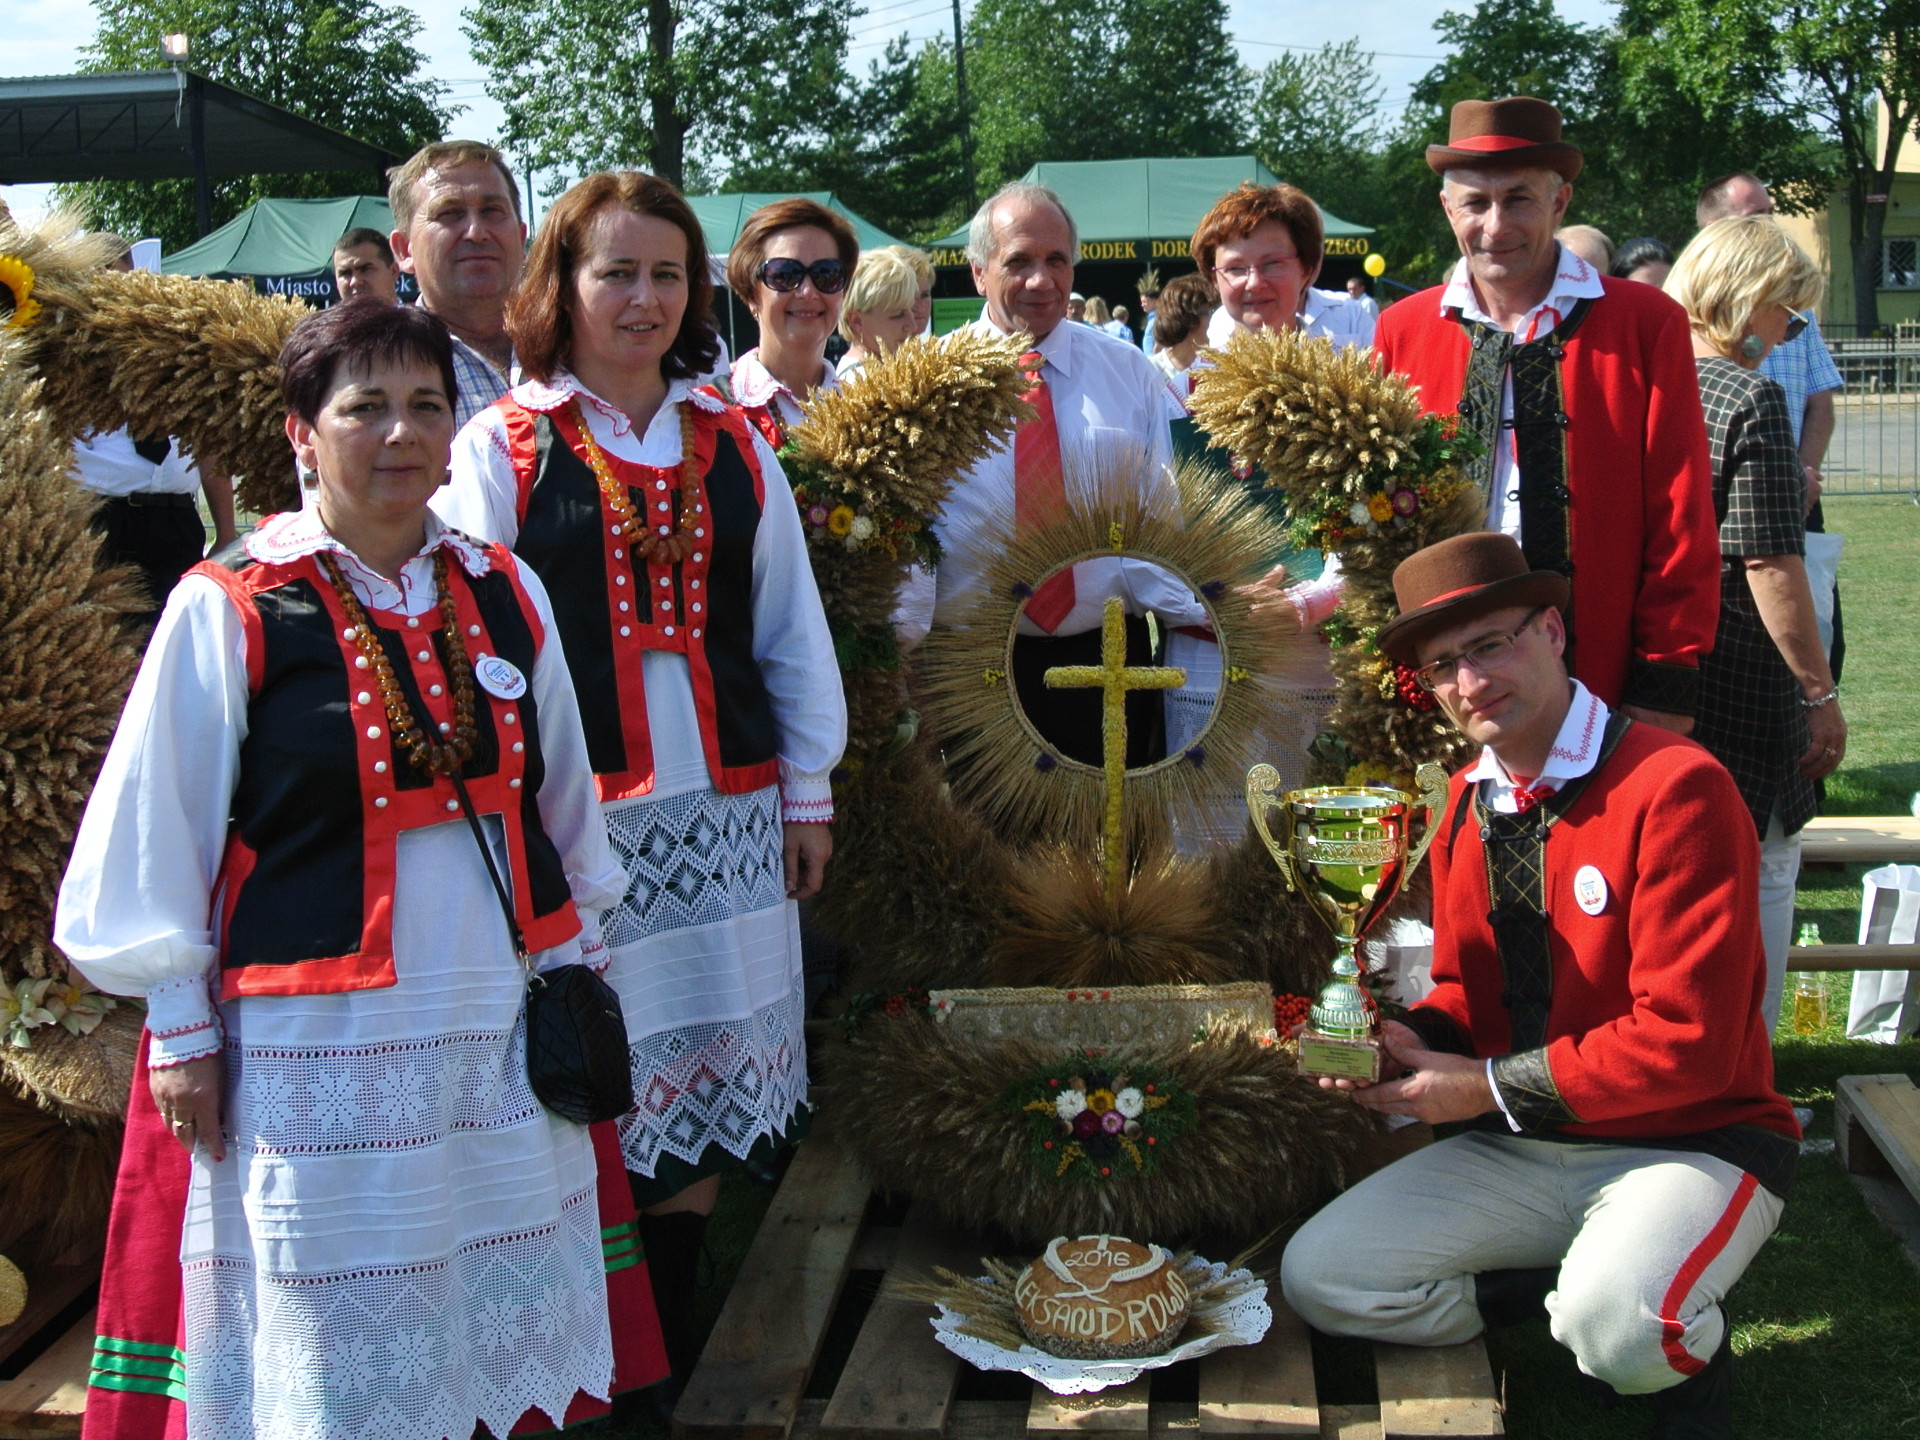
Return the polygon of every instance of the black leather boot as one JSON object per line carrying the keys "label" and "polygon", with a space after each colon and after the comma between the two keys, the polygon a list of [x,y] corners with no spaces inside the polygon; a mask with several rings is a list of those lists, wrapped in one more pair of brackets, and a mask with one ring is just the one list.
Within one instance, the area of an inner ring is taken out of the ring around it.
{"label": "black leather boot", "polygon": [[1732,1351],[1729,1325],[1721,1344],[1703,1370],[1671,1388],[1651,1395],[1654,1419],[1650,1440],[1733,1440],[1732,1406]]}
{"label": "black leather boot", "polygon": [[1475,1275],[1476,1301],[1487,1329],[1510,1327],[1534,1319],[1547,1319],[1544,1298],[1557,1287],[1559,1266],[1486,1270]]}
{"label": "black leather boot", "polygon": [[646,1391],[660,1419],[668,1418],[699,1358],[701,1345],[694,1314],[698,1270],[709,1216],[683,1211],[654,1216],[639,1214],[638,1225],[670,1371],[670,1377]]}

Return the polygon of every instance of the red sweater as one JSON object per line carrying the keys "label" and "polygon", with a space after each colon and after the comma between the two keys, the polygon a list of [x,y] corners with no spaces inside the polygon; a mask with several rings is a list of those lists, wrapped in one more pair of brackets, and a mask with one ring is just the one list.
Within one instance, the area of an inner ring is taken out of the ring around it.
{"label": "red sweater", "polygon": [[[1553,989],[1544,1054],[1554,1085],[1579,1122],[1553,1128],[1566,1136],[1623,1140],[1684,1137],[1752,1125],[1797,1141],[1799,1132],[1788,1101],[1775,1092],[1769,1040],[1759,1012],[1766,970],[1757,914],[1758,846],[1737,789],[1725,770],[1699,745],[1649,725],[1633,725],[1547,837],[1544,890],[1553,963]],[[1408,1018],[1431,1041],[1456,1028],[1474,1056],[1503,1056],[1511,1049],[1502,967],[1488,918],[1491,903],[1485,855],[1470,795],[1463,825],[1453,826],[1467,783],[1457,774],[1432,852],[1436,989]],[[1575,875],[1589,865],[1605,877],[1606,899],[1595,915],[1575,902]]]}
{"label": "red sweater", "polygon": [[[1711,650],[1718,619],[1720,558],[1707,439],[1685,312],[1653,286],[1609,279],[1570,340],[1560,370],[1566,415],[1576,677],[1610,705],[1640,703],[1673,710],[1675,693],[1691,693],[1691,675],[1701,655]],[[1466,330],[1440,307],[1442,286],[1395,303],[1380,315],[1375,344],[1380,364],[1411,379],[1430,413],[1455,413],[1465,381],[1470,345]]]}

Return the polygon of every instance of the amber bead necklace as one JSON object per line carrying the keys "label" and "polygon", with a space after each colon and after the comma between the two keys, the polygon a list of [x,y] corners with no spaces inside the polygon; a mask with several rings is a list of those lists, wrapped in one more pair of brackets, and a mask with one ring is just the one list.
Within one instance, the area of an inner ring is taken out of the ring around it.
{"label": "amber bead necklace", "polygon": [[420,729],[396,678],[387,653],[334,556],[323,552],[317,557],[335,589],[350,623],[350,635],[374,675],[393,735],[397,738],[414,766],[433,775],[452,776],[471,754],[479,733],[475,720],[473,673],[462,638],[457,608],[449,587],[447,551],[438,547],[433,556],[436,597],[443,624],[453,696],[454,721],[449,741],[438,744]]}
{"label": "amber bead necklace", "polygon": [[679,510],[677,527],[649,527],[637,518],[628,488],[616,479],[606,458],[594,438],[579,398],[572,401],[576,422],[587,450],[588,460],[603,496],[620,521],[615,533],[636,537],[629,542],[651,564],[678,564],[694,551],[698,542],[695,531],[703,525],[704,501],[695,449],[694,406],[689,400],[680,406],[683,456],[680,467]]}

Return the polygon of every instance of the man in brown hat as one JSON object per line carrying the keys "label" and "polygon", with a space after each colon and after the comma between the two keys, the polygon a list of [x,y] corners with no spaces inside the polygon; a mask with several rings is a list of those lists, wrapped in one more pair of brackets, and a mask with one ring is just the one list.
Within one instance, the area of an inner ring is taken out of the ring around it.
{"label": "man in brown hat", "polygon": [[1378,634],[1380,648],[1413,671],[1482,754],[1454,780],[1430,854],[1436,936],[1432,994],[1384,1030],[1393,1078],[1371,1086],[1323,1080],[1377,1113],[1465,1123],[1465,1130],[1373,1174],[1314,1216],[1288,1246],[1281,1270],[1288,1303],[1322,1331],[1424,1345],[1459,1343],[1492,1326],[1544,1314],[1584,1371],[1624,1394],[1653,1394],[1657,1437],[1730,1436],[1729,1329],[1719,1303],[1778,1223],[1800,1136],[1790,1105],[1773,1088],[1770,1044],[1759,1014],[1765,966],[1757,916],[1758,847],[1728,774],[1699,745],[1613,711],[1564,667],[1566,577],[1530,565],[1510,536],[1477,532],[1434,545],[1403,562],[1393,575],[1401,614]]}
{"label": "man in brown hat", "polygon": [[1410,297],[1381,314],[1375,344],[1381,364],[1410,378],[1429,412],[1453,413],[1486,444],[1472,470],[1487,497],[1487,528],[1515,536],[1533,565],[1571,577],[1569,668],[1602,698],[1637,718],[1683,733],[1690,729],[1698,658],[1712,647],[1717,610],[1719,561],[1707,443],[1686,319],[1679,306],[1652,287],[1608,279],[1554,240],[1582,165],[1582,153],[1562,140],[1558,110],[1537,98],[1515,97],[1455,105],[1448,144],[1428,147],[1428,164],[1444,178],[1440,199],[1463,255],[1446,284]]}

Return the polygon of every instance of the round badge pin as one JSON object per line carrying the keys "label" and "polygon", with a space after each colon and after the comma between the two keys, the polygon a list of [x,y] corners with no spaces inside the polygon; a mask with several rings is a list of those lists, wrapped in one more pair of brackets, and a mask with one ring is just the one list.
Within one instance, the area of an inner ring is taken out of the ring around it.
{"label": "round badge pin", "polygon": [[1575,899],[1582,910],[1589,915],[1598,915],[1605,907],[1608,897],[1608,887],[1604,877],[1598,868],[1592,865],[1580,867],[1574,878],[1573,886]]}
{"label": "round badge pin", "polygon": [[479,685],[491,695],[502,700],[516,700],[527,691],[527,679],[516,665],[496,655],[488,655],[480,658],[474,665],[474,674]]}

